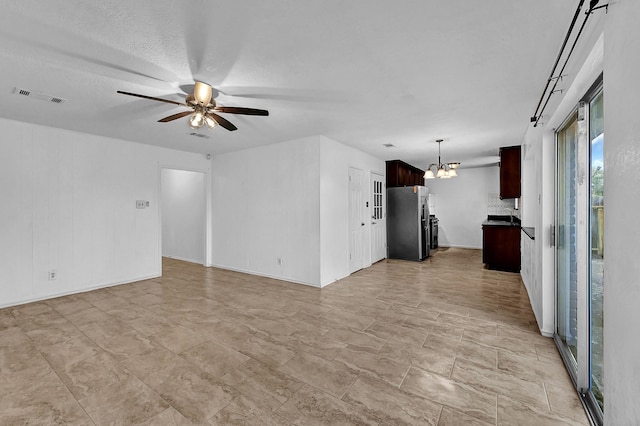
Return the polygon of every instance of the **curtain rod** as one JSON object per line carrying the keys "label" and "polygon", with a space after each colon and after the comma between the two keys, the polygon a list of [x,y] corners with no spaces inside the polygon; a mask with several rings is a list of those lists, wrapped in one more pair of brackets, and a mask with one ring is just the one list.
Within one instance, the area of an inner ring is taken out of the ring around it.
{"label": "curtain rod", "polygon": [[[554,74],[557,67],[559,63],[567,43],[573,30],[581,9],[584,3],[584,0],[580,0],[572,20],[554,64],[548,79],[542,92],[534,113],[534,114],[531,118],[531,122],[536,122],[539,120],[538,113],[546,92],[551,82],[554,78]],[[542,111],[540,111],[540,115],[542,115]],[[556,81],[560,78],[556,78]]]}

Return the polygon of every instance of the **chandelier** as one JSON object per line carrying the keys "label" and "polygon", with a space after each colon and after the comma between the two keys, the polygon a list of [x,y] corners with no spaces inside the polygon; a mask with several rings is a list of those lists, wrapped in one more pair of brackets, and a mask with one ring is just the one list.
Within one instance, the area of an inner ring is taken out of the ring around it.
{"label": "chandelier", "polygon": [[460,163],[458,162],[442,163],[441,158],[441,154],[440,145],[443,139],[437,139],[436,141],[438,144],[438,163],[433,163],[429,165],[424,175],[425,180],[426,179],[442,178],[444,179],[453,177],[457,176],[456,169],[459,167]]}

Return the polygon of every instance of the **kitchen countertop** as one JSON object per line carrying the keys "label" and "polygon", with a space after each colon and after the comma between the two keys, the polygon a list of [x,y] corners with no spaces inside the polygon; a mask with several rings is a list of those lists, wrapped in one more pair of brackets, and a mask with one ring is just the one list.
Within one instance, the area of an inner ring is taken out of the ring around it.
{"label": "kitchen countertop", "polygon": [[515,221],[513,223],[508,220],[485,220],[482,224],[482,226],[494,226],[515,227],[520,227],[520,223]]}
{"label": "kitchen countertop", "polygon": [[486,220],[482,224],[482,226],[494,226],[517,227],[521,227],[521,220],[517,217],[513,217],[512,221],[510,215],[488,215]]}

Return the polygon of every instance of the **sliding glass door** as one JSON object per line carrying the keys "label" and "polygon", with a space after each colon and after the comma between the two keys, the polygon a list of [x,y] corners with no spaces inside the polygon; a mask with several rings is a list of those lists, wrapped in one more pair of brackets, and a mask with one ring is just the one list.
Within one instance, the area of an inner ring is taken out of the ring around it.
{"label": "sliding glass door", "polygon": [[590,188],[590,271],[589,282],[590,304],[590,364],[591,391],[600,409],[603,410],[603,327],[604,251],[604,163],[603,159],[604,141],[604,126],[603,93],[601,89],[589,102],[589,126],[591,183]]}
{"label": "sliding glass door", "polygon": [[604,163],[603,158],[604,130],[603,92],[600,81],[589,92],[556,133],[556,221],[555,226],[556,262],[556,316],[555,339],[566,366],[578,390],[583,397],[595,423],[602,423],[603,403],[603,335],[604,207]]}
{"label": "sliding glass door", "polygon": [[577,228],[577,159],[578,137],[578,119],[577,111],[570,116],[557,135],[557,169],[556,212],[556,334],[563,348],[567,366],[574,377],[577,373],[577,363],[578,356],[577,337],[577,242],[576,238]]}

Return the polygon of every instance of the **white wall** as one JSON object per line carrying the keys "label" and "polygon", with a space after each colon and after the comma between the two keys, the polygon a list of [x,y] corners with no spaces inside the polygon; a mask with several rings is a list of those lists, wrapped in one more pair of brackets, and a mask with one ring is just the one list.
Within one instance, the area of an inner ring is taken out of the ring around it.
{"label": "white wall", "polygon": [[[364,170],[363,199],[369,201],[369,175],[371,171],[384,172],[384,162],[322,136],[314,136],[306,138],[218,156],[213,159],[213,256],[215,266],[317,286],[322,286],[349,275],[348,202],[348,167],[352,166]],[[371,265],[369,235],[365,231],[365,266]],[[370,220],[365,222],[370,230]],[[365,208],[365,215],[370,214]]]}
{"label": "white wall", "polygon": [[436,215],[439,220],[439,245],[446,246],[482,249],[482,223],[487,217],[487,210],[489,194],[499,193],[499,169],[496,165],[491,167],[460,169],[458,177],[447,179],[434,179],[426,181],[430,194],[435,195],[435,209],[429,213]]}
{"label": "white wall", "polygon": [[321,269],[320,284],[324,286],[349,275],[349,195],[348,172],[350,166],[363,171],[362,194],[364,203],[362,223],[365,223],[363,242],[364,252],[364,267],[371,266],[371,223],[372,211],[371,204],[372,187],[370,183],[372,171],[385,177],[385,162],[355,149],[351,148],[325,137],[320,136],[320,235]]}
{"label": "white wall", "polygon": [[554,258],[548,230],[553,223],[554,129],[558,127],[602,71],[604,75],[605,147],[605,261],[604,286],[604,363],[605,425],[636,425],[640,419],[640,407],[636,402],[640,389],[640,340],[635,338],[637,325],[640,321],[640,288],[638,284],[640,269],[638,242],[640,238],[640,223],[637,218],[640,207],[640,123],[637,118],[637,97],[640,87],[637,76],[640,70],[640,28],[637,24],[640,14],[640,2],[633,0],[621,0],[610,4],[608,13],[596,12],[571,61],[562,97],[556,108],[546,112],[545,123],[542,130],[529,129],[525,140],[535,140],[535,167],[537,175],[536,194],[542,198],[537,210],[536,235],[537,265],[541,283],[539,291],[528,290],[542,332],[552,333],[554,329]]}
{"label": "white wall", "polygon": [[[543,195],[541,191],[543,177],[553,182],[553,170],[544,171],[551,177],[539,172],[543,167],[542,155],[542,127],[530,127],[526,134],[522,144],[523,149],[522,176],[522,196],[521,200],[522,214],[522,226],[533,227],[535,231],[535,240],[531,241],[524,233],[521,234],[522,262],[522,267],[521,271],[523,282],[528,292],[530,301],[540,329],[543,334],[550,337],[553,333],[553,317],[545,319],[544,314],[548,310],[543,310],[543,287],[541,283],[541,246],[549,247],[549,236],[548,225],[542,226],[542,205]],[[546,147],[548,153],[553,151],[553,140],[550,147]],[[551,159],[549,164],[554,164]]]}
{"label": "white wall", "polygon": [[319,166],[320,141],[317,136],[221,155],[213,158],[213,262],[215,266],[317,286],[320,282],[320,211]]}
{"label": "white wall", "polygon": [[640,265],[639,259],[640,223],[639,219],[640,203],[640,123],[638,117],[638,105],[640,65],[640,3],[636,0],[619,0],[611,4],[606,20],[604,40],[604,60],[605,168],[606,172],[605,189],[605,210],[604,337],[604,367],[605,425],[637,425],[640,421],[640,405],[637,400],[640,393],[640,341],[637,330],[640,323]]}
{"label": "white wall", "polygon": [[[203,156],[47,127],[0,119],[0,236],[0,307],[161,275],[158,208],[159,164],[170,161],[186,168],[208,168],[208,163]],[[151,207],[142,210],[136,209],[135,200],[148,200]],[[48,280],[49,270],[57,270],[57,280]]]}
{"label": "white wall", "polygon": [[171,169],[161,169],[161,202],[162,256],[203,264],[205,263],[206,211],[205,174],[201,172]]}

